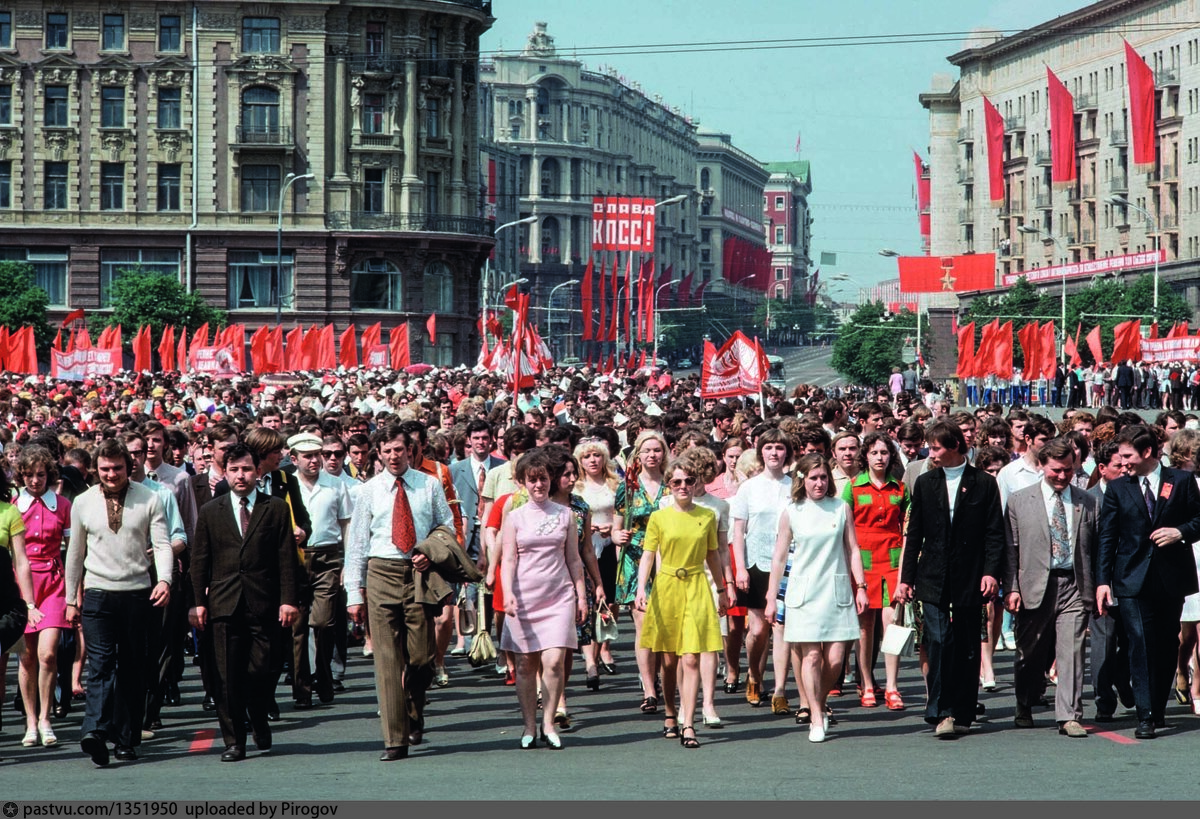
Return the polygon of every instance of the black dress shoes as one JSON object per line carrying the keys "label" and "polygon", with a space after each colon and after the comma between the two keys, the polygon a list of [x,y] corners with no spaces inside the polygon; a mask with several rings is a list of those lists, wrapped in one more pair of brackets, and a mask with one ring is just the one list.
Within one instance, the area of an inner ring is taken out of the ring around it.
{"label": "black dress shoes", "polygon": [[146,725],[146,729],[152,731],[158,731],[163,728],[163,724],[161,719],[153,719]]}
{"label": "black dress shoes", "polygon": [[117,746],[114,751],[113,756],[120,761],[135,761],[139,758],[136,751],[133,747],[125,746]]}
{"label": "black dress shoes", "polygon": [[1147,720],[1145,721],[1140,721],[1134,733],[1135,738],[1140,739],[1153,739],[1157,736],[1155,727],[1152,721]]}
{"label": "black dress shoes", "polygon": [[1115,717],[1113,714],[1109,714],[1097,713],[1094,719],[1095,722],[1102,723],[1110,723],[1115,721]]}
{"label": "black dress shoes", "polygon": [[269,721],[264,720],[260,724],[255,724],[256,720],[252,720],[252,734],[256,747],[260,751],[269,751],[272,746],[272,732]]}
{"label": "black dress shoes", "polygon": [[313,708],[313,703],[311,697],[306,699],[300,699],[294,700],[293,706],[295,710],[307,710]]}
{"label": "black dress shoes", "polygon": [[110,759],[109,752],[105,739],[99,734],[95,732],[89,732],[81,738],[80,746],[82,751],[86,754],[90,756],[94,764],[100,767],[106,767],[109,763]]}
{"label": "black dress shoes", "polygon": [[168,690],[164,699],[165,704],[172,707],[177,707],[181,705],[181,699],[178,687],[172,686]]}
{"label": "black dress shoes", "polygon": [[72,711],[72,707],[69,702],[62,704],[53,706],[52,710],[53,716],[57,719],[63,719]]}
{"label": "black dress shoes", "polygon": [[379,759],[384,762],[398,761],[408,758],[408,746],[386,747]]}
{"label": "black dress shoes", "polygon": [[244,747],[237,745],[229,745],[220,757],[220,761],[225,762],[232,762],[244,760],[246,756]]}
{"label": "black dress shoes", "polygon": [[344,683],[340,680],[335,679],[332,683],[332,691],[336,694],[345,692],[345,688]]}
{"label": "black dress shoes", "polygon": [[411,746],[415,746],[420,745],[423,741],[423,729],[413,729],[409,735],[409,741]]}
{"label": "black dress shoes", "polygon": [[202,707],[204,711],[211,712],[216,710],[215,698],[211,695],[206,695],[203,701]]}
{"label": "black dress shoes", "polygon": [[267,719],[271,722],[276,722],[280,720],[280,710],[277,701],[272,700],[267,709]]}

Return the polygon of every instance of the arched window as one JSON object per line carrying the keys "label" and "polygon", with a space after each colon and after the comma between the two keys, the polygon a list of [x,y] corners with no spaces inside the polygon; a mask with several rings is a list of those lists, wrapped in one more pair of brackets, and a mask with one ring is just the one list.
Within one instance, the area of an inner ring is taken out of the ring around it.
{"label": "arched window", "polygon": [[710,171],[707,167],[701,168],[700,181],[700,186],[702,190],[707,190],[711,188],[710,179],[711,176]]}
{"label": "arched window", "polygon": [[543,219],[541,226],[541,257],[543,263],[556,263],[561,261],[560,226],[557,218],[551,216]]}
{"label": "arched window", "polygon": [[424,300],[424,310],[428,313],[453,313],[453,277],[449,267],[442,261],[433,261],[426,266],[423,278]]}
{"label": "arched window", "polygon": [[365,259],[354,267],[351,273],[351,308],[362,310],[380,310],[403,311],[402,275],[396,265],[382,258]]}
{"label": "arched window", "polygon": [[260,86],[246,88],[242,95],[241,126],[241,142],[278,143],[280,134],[279,92],[271,88]]}

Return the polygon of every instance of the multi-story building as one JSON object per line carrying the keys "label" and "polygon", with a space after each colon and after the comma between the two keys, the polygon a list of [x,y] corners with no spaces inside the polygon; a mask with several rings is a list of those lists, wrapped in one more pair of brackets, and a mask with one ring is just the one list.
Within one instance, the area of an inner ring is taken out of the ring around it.
{"label": "multi-story building", "polygon": [[771,256],[771,284],[767,294],[773,298],[790,299],[793,293],[802,294],[807,291],[808,269],[811,263],[810,251],[812,218],[807,200],[812,191],[809,162],[802,160],[787,162],[767,163],[765,167],[770,175],[764,191],[763,206],[767,247]]}
{"label": "multi-story building", "polygon": [[[1164,286],[1172,285],[1197,304],[1197,261],[1200,257],[1200,35],[1194,28],[1195,10],[1192,0],[1103,0],[1015,34],[959,51],[949,57],[959,76],[935,76],[932,90],[919,96],[930,117],[931,255],[997,252],[997,284],[1025,270],[1154,251],[1156,235],[1165,254],[1160,273]],[[1123,38],[1127,39],[1154,71],[1156,166],[1147,174],[1131,164],[1128,82]],[[1052,187],[1047,65],[1073,94],[1077,179],[1067,190]],[[996,207],[990,202],[983,95],[995,105],[1004,119],[1003,154],[1004,200]],[[1139,276],[1152,268],[1151,253],[1117,275]],[[1089,284],[1089,274],[1069,273],[1072,288]],[[1052,277],[1037,284],[1059,287],[1059,278]],[[1114,195],[1138,207],[1134,208],[1112,201]],[[1148,220],[1136,208],[1150,212]]]}
{"label": "multi-story building", "polygon": [[393,324],[438,313],[438,349],[414,347],[414,355],[439,364],[473,359],[479,273],[492,246],[491,225],[483,217],[479,186],[477,78],[479,37],[491,24],[490,4],[477,0],[278,0],[262,3],[59,0],[0,8],[0,258],[30,260],[57,313],[71,308],[106,309],[112,280],[120,270],[138,264],[176,277],[252,329],[282,316],[284,323]]}
{"label": "multi-story building", "polygon": [[[697,138],[695,125],[677,108],[668,107],[659,96],[649,97],[636,82],[628,82],[613,69],[603,72],[587,70],[580,61],[560,56],[544,22],[538,22],[520,54],[499,55],[481,67],[483,138],[519,153],[519,217],[536,217],[532,223],[520,226],[521,277],[526,278],[540,322],[556,321],[548,336],[562,342],[579,334],[578,288],[571,287],[555,296],[554,311],[549,303],[551,289],[572,279],[581,279],[591,249],[592,197],[600,195],[650,197],[662,201],[684,193],[686,200],[660,209],[657,214],[655,260],[660,270],[669,264],[678,272],[695,265],[696,202],[695,195]],[[559,351],[573,350],[570,344],[559,343]]]}

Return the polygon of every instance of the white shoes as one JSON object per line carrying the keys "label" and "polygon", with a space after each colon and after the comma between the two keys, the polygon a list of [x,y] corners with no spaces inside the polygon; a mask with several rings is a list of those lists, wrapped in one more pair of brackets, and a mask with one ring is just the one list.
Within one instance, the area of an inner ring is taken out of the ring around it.
{"label": "white shoes", "polygon": [[449,675],[444,667],[441,667],[436,670],[434,681],[437,687],[445,687],[449,685],[450,681]]}
{"label": "white shoes", "polygon": [[819,724],[815,722],[810,723],[808,740],[813,743],[820,743],[825,741],[829,726],[829,717],[826,713]]}

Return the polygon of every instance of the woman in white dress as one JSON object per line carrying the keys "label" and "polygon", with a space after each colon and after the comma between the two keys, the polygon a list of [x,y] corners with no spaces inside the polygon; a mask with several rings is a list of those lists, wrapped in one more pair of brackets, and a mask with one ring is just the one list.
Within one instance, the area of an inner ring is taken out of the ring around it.
{"label": "woman in white dress", "polygon": [[[600,570],[606,600],[614,599],[617,563],[616,550],[611,537],[614,520],[615,489],[620,481],[611,460],[605,440],[599,437],[587,437],[580,441],[573,453],[582,468],[575,490],[587,503],[591,511],[591,542]],[[603,669],[606,674],[615,674],[614,660],[609,642],[599,643],[594,640],[580,649],[586,661],[587,687],[592,690],[598,690],[600,686],[599,670]]]}
{"label": "woman in white dress", "polygon": [[[1185,596],[1181,617],[1181,633],[1174,695],[1180,704],[1190,704],[1194,714],[1200,717],[1200,665],[1193,667],[1198,661],[1197,648],[1200,641],[1200,593]],[[1194,474],[1200,471],[1196,462],[1200,454],[1200,431],[1183,429],[1175,433],[1168,446],[1172,466]],[[1192,544],[1193,553],[1200,573],[1200,541]],[[1200,474],[1196,477],[1200,484]]]}
{"label": "woman in white dress", "polygon": [[773,559],[765,615],[769,622],[774,619],[778,593],[790,552],[793,562],[784,597],[785,613],[784,638],[802,665],[801,681],[812,715],[809,732],[809,742],[823,742],[828,731],[827,696],[840,674],[847,644],[859,637],[858,616],[868,607],[867,587],[853,525],[848,525],[848,506],[841,499],[829,496],[831,478],[828,466],[822,456],[814,454],[800,458],[792,483],[792,501],[781,515]]}

